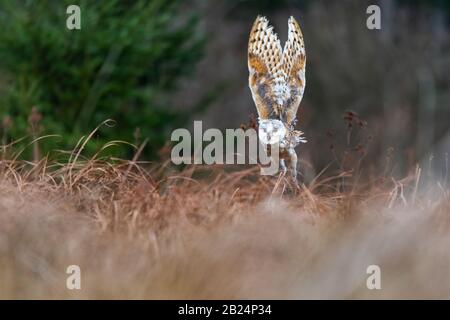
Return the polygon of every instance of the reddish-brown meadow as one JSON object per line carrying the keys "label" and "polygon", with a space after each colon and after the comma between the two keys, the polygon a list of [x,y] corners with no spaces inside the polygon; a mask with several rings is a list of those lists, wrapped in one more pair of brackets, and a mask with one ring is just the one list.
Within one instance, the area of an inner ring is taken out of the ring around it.
{"label": "reddish-brown meadow", "polygon": [[[419,173],[401,181],[386,178],[363,184],[342,186],[343,181],[352,181],[349,174],[343,173],[333,178],[320,177],[296,190],[282,177],[260,176],[258,167],[239,168],[190,166],[179,172],[167,165],[147,166],[130,161],[82,159],[74,154],[69,162],[62,164],[41,159],[37,162],[2,160],[0,166],[0,298],[312,298],[385,298],[450,297],[449,247],[450,243],[448,219],[450,204],[448,190],[433,184],[421,187]],[[369,290],[366,286],[368,265],[379,265],[382,273],[382,290]],[[81,268],[81,290],[66,289],[66,267],[76,264]]]}

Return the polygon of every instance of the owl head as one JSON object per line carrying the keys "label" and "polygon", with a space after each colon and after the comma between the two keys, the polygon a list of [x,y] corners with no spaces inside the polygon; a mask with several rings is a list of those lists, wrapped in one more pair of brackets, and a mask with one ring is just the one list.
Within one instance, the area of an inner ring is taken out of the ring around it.
{"label": "owl head", "polygon": [[282,121],[274,119],[267,119],[265,120],[260,120],[259,123],[258,135],[261,142],[266,145],[270,144],[274,144],[282,142],[286,136],[286,128]]}

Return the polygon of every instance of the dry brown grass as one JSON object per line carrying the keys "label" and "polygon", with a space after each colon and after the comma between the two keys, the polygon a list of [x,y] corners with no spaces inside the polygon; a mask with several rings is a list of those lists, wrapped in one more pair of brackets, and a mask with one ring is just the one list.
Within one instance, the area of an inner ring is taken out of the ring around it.
{"label": "dry brown grass", "polygon": [[[0,298],[238,298],[450,298],[449,194],[446,188],[419,187],[419,173],[401,181],[384,178],[369,183],[348,186],[342,192],[342,183],[352,179],[345,174],[332,178],[319,177],[309,185],[294,191],[283,178],[260,176],[256,167],[236,171],[223,167],[188,167],[180,173],[164,165],[145,167],[132,161],[108,161],[85,159],[73,152],[69,161],[61,164],[43,159],[38,162],[3,160],[0,164]],[[73,264],[80,265],[82,272],[82,290],[66,290],[66,267]],[[373,264],[380,265],[382,272],[382,290],[366,289],[366,267]]]}
{"label": "dry brown grass", "polygon": [[[149,166],[136,162],[145,142],[138,148],[132,161],[99,158],[101,152],[88,159],[83,157],[83,149],[100,126],[81,140],[71,153],[62,152],[62,161],[40,158],[39,141],[47,137],[34,138],[29,145],[33,150],[33,162],[19,160],[22,150],[14,150],[14,143],[1,147],[0,178],[0,298],[285,298],[383,298],[448,297],[450,285],[447,269],[449,257],[445,249],[450,242],[447,235],[447,216],[450,204],[448,189],[437,183],[422,184],[420,170],[400,181],[384,176],[363,182],[358,171],[365,153],[350,164],[348,156],[339,161],[340,173],[333,175],[321,173],[307,185],[295,187],[283,177],[260,176],[258,167],[228,167],[190,166],[181,171],[174,170],[166,163]],[[82,269],[82,290],[66,289],[66,268],[74,263]],[[366,289],[367,267],[374,264],[379,265],[382,271],[382,291]],[[120,142],[114,141],[104,146],[103,150]],[[345,167],[357,168],[347,172]]]}

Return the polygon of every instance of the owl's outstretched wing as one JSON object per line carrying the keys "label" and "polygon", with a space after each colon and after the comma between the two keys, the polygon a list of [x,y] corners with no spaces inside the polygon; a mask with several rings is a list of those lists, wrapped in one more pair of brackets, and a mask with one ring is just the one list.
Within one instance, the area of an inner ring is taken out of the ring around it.
{"label": "owl's outstretched wing", "polygon": [[305,47],[302,33],[299,25],[295,18],[291,16],[288,22],[288,39],[285,44],[282,57],[284,73],[287,75],[287,79],[290,95],[283,108],[283,112],[285,120],[289,125],[296,117],[297,110],[302,99],[306,83],[305,75],[306,57]]}
{"label": "owl's outstretched wing", "polygon": [[252,94],[260,119],[268,119],[273,112],[277,113],[280,111],[276,108],[276,104],[273,97],[274,75],[279,67],[282,59],[282,49],[277,35],[273,32],[273,28],[265,17],[258,16],[253,25],[250,35],[248,46],[248,57],[249,79],[249,84]]}

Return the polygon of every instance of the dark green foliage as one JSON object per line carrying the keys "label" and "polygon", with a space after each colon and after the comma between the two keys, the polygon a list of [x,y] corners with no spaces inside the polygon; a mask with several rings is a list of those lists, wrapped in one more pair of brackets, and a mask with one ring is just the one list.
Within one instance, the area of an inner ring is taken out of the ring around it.
{"label": "dark green foliage", "polygon": [[[4,81],[0,103],[0,117],[10,115],[14,122],[10,130],[11,140],[29,134],[28,114],[34,105],[42,115],[42,130],[39,134],[61,134],[62,140],[56,141],[51,139],[44,144],[44,151],[56,147],[63,148],[72,148],[81,136],[87,134],[106,119],[113,119],[117,122],[113,128],[103,127],[90,145],[90,152],[110,140],[134,141],[133,134],[138,127],[143,138],[149,138],[147,152],[154,155],[157,150],[168,139],[170,130],[185,123],[193,110],[175,111],[169,107],[169,99],[176,89],[177,80],[191,73],[203,50],[203,40],[196,31],[197,19],[193,16],[178,12],[180,1],[174,0],[130,1],[125,0],[91,1],[65,1],[60,0],[32,1],[19,1],[0,0],[0,82]],[[81,7],[81,30],[70,30],[66,29],[67,6],[75,3]]]}

